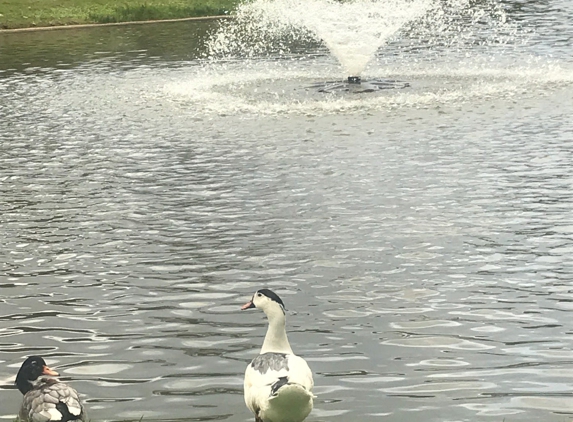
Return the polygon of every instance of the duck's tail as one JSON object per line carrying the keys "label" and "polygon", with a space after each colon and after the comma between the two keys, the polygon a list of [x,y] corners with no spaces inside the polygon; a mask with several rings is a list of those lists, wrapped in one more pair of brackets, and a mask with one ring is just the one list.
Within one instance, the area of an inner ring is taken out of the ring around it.
{"label": "duck's tail", "polygon": [[271,393],[269,398],[268,407],[265,411],[265,419],[280,422],[285,421],[303,421],[311,411],[313,407],[313,400],[315,396],[301,384],[293,383],[289,382],[288,377],[282,377],[271,386]]}

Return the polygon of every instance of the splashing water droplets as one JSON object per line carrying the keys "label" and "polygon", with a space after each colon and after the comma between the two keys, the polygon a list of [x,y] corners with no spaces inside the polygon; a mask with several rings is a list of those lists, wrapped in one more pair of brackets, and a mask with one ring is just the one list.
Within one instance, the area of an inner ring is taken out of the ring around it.
{"label": "splashing water droplets", "polygon": [[347,75],[359,76],[380,47],[407,23],[423,16],[433,4],[435,0],[357,0],[349,2],[342,2],[331,0],[256,0],[239,6],[235,20],[225,23],[212,38],[209,44],[210,57],[255,57],[271,51],[277,52],[290,50],[289,45],[311,40],[322,42],[338,60]]}
{"label": "splashing water droplets", "polygon": [[528,36],[498,0],[251,0],[239,5],[233,18],[221,20],[207,42],[206,58],[190,80],[171,84],[165,89],[187,105],[194,104],[200,112],[266,114],[329,112],[353,112],[360,109],[389,109],[399,107],[426,107],[432,104],[460,103],[482,97],[509,97],[524,91],[524,86],[537,86],[547,80],[538,75],[536,64],[530,70],[525,62],[520,70],[516,68],[516,59],[523,62],[520,50]]}

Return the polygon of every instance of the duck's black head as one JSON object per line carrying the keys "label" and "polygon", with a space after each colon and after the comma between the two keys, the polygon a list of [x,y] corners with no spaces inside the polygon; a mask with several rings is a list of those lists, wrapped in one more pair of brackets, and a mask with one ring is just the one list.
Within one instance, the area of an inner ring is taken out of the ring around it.
{"label": "duck's black head", "polygon": [[284,308],[285,306],[281,298],[274,292],[269,289],[264,288],[259,290],[258,289],[257,293],[260,293],[272,300],[278,303]]}
{"label": "duck's black head", "polygon": [[37,383],[39,378],[43,376],[58,376],[59,374],[49,368],[43,358],[36,356],[31,356],[24,361],[16,377],[15,383],[21,393],[25,394],[33,388]]}

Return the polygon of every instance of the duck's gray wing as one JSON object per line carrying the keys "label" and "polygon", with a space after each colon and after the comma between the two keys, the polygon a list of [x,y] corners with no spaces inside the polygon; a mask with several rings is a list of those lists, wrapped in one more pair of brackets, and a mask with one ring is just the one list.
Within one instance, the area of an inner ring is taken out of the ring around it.
{"label": "duck's gray wing", "polygon": [[85,411],[76,390],[63,383],[57,382],[43,385],[28,392],[24,397],[19,416],[22,421],[33,422],[74,421],[86,421],[86,416]]}
{"label": "duck's gray wing", "polygon": [[282,353],[267,352],[263,354],[259,355],[253,359],[250,365],[253,369],[253,370],[258,371],[261,375],[265,375],[269,371],[279,372],[283,370],[289,371],[288,364],[288,358],[286,354]]}

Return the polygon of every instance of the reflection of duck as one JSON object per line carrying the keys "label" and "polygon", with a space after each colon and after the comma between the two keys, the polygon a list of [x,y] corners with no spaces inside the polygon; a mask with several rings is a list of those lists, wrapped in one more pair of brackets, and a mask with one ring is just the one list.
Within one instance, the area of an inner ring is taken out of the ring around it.
{"label": "reflection of duck", "polygon": [[267,289],[260,289],[253,296],[252,300],[240,309],[260,308],[267,316],[269,324],[260,354],[252,360],[245,371],[244,394],[246,405],[255,415],[255,422],[302,422],[312,410],[314,397],[311,391],[313,384],[312,372],[304,359],[294,354],[288,341],[285,329],[285,310],[283,302],[277,294]]}
{"label": "reflection of duck", "polygon": [[47,366],[43,358],[32,356],[25,360],[17,375],[15,383],[24,396],[19,415],[20,422],[49,422],[86,421],[86,414],[80,401],[77,391],[55,378],[49,378],[60,375]]}

